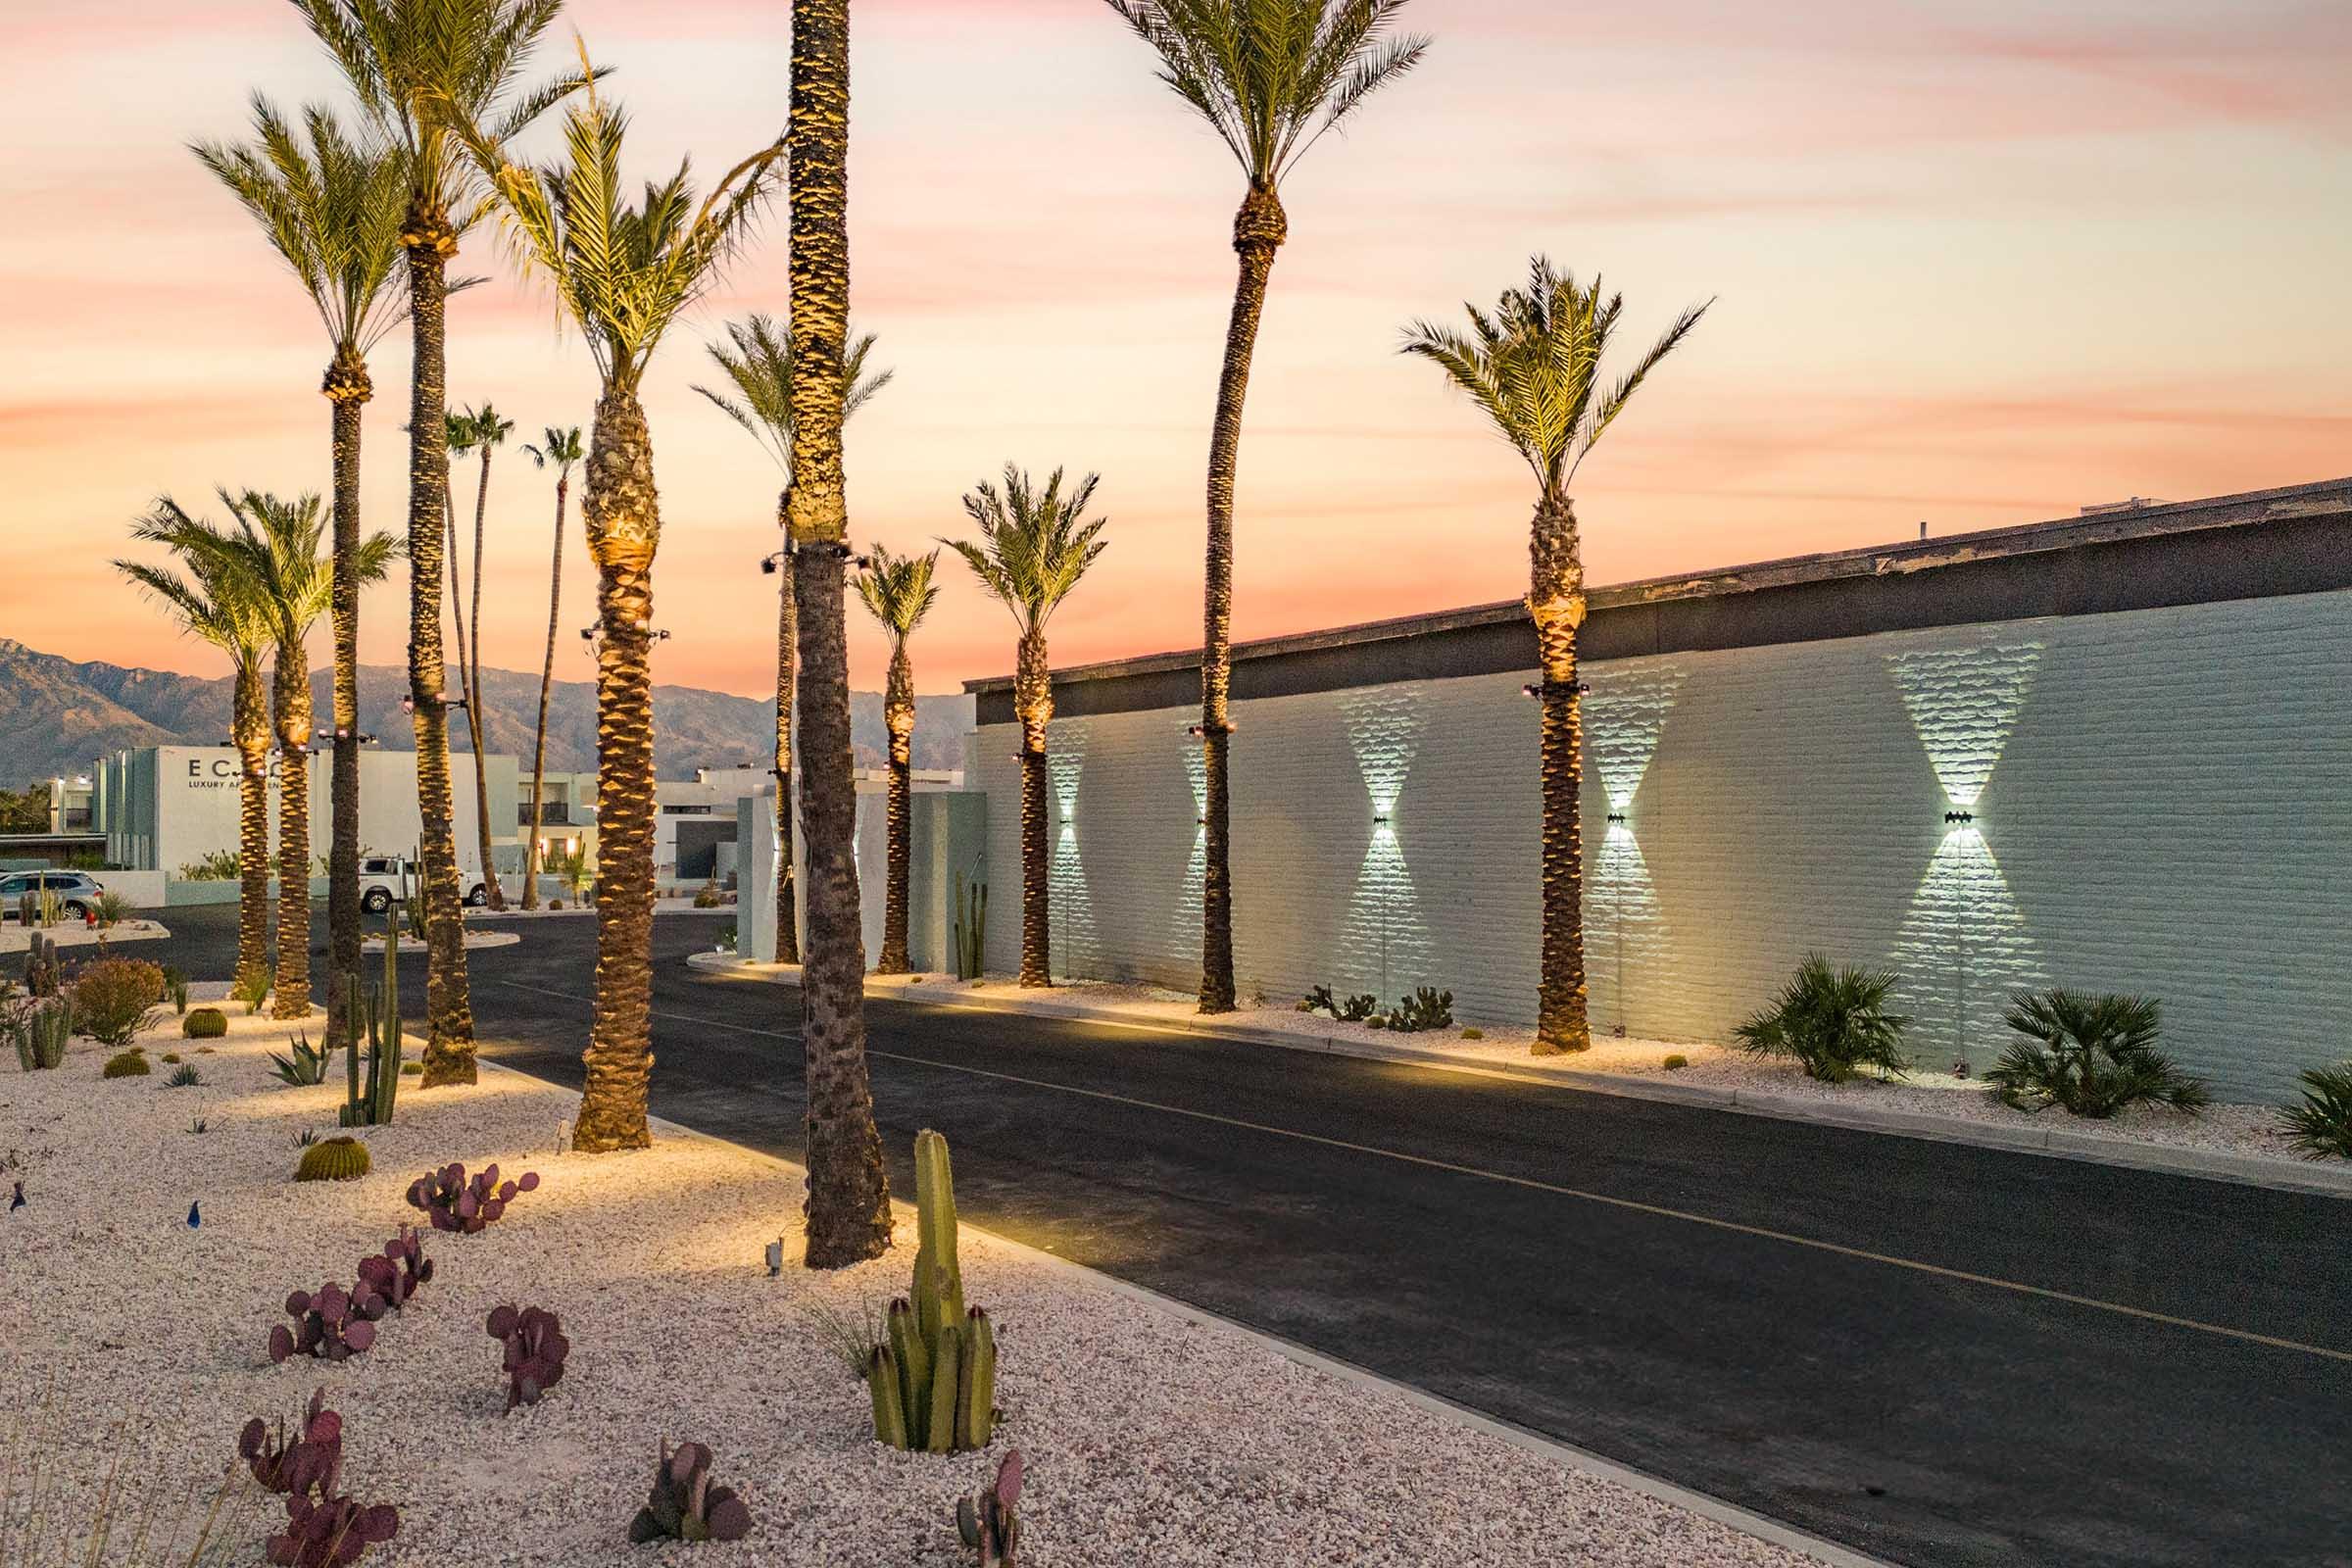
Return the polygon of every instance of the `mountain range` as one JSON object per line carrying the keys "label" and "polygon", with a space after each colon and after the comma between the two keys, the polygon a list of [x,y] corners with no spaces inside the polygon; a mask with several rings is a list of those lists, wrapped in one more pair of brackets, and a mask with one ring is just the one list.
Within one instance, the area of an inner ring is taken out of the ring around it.
{"label": "mountain range", "polygon": [[[232,677],[207,678],[101,662],[75,662],[0,637],[0,786],[19,785],[64,773],[85,772],[96,759],[115,750],[155,745],[221,745],[229,734]],[[654,687],[657,769],[663,778],[689,777],[697,766],[765,765],[772,754],[774,702],[681,686]],[[487,750],[517,756],[528,768],[540,683],[538,674],[484,667],[482,677]],[[552,689],[546,762],[552,772],[589,771],[596,766],[595,688],[592,683],[557,681]],[[973,701],[960,694],[918,698],[912,763],[916,768],[961,768]],[[360,672],[361,729],[388,749],[414,750],[412,722],[399,706],[409,684],[404,667],[364,664]],[[852,693],[853,739],[858,766],[882,766],[888,746],[880,693]],[[312,675],[320,732],[331,726],[331,672],[322,668]],[[469,749],[462,712],[452,714],[452,749]]]}

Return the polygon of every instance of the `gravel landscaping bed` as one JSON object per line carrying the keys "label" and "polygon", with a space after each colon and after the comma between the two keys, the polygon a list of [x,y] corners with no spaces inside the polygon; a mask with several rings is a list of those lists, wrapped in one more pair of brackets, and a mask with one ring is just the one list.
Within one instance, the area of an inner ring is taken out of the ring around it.
{"label": "gravel landscaping bed", "polygon": [[[97,1077],[103,1051],[78,1041],[58,1070],[0,1073],[0,1149],[28,1202],[0,1222],[0,1389],[16,1412],[41,1410],[64,1512],[90,1506],[118,1424],[131,1435],[138,1473],[168,1488],[202,1487],[219,1475],[247,1417],[288,1415],[318,1386],[345,1419],[345,1488],[361,1500],[400,1506],[400,1537],[365,1560],[444,1568],[644,1563],[944,1565],[962,1561],[950,1512],[1016,1446],[1028,1458],[1024,1562],[1036,1565],[1576,1564],[1676,1568],[1796,1564],[1802,1557],[1446,1418],[1400,1397],[1296,1364],[1249,1334],[1184,1317],[1029,1250],[964,1229],[965,1290],[999,1324],[1003,1424],[992,1452],[949,1458],[892,1453],[868,1439],[868,1401],[816,1322],[826,1310],[856,1319],[906,1290],[912,1246],[841,1275],[765,1274],[760,1250],[777,1237],[797,1258],[801,1175],[788,1164],[667,1129],[651,1152],[597,1157],[553,1152],[576,1095],[496,1069],[474,1090],[404,1091],[392,1125],[363,1130],[373,1171],[352,1183],[292,1183],[300,1132],[332,1133],[340,1087],[277,1087],[263,1057],[288,1031],[235,1018],[192,1088]],[[426,1236],[436,1275],[355,1359],[270,1366],[264,1347],[289,1291],[351,1282],[354,1261],[417,1215],[401,1199],[412,1178],[449,1159],[539,1173],[541,1185],[478,1237]],[[663,1436],[710,1444],[717,1480],[745,1494],[757,1526],[740,1544],[632,1547],[623,1540]],[[557,1310],[573,1347],[564,1381],[539,1405],[508,1414],[486,1312],[504,1301]],[[282,1517],[276,1500],[254,1495],[233,1510],[248,1534]],[[149,1036],[150,1053],[179,1048],[175,1027]]]}
{"label": "gravel landscaping bed", "polygon": [[27,929],[13,922],[0,925],[0,954],[24,952],[29,949],[31,936],[37,933],[56,946],[66,948],[167,939],[172,934],[161,922],[142,918],[127,918],[110,927],[93,927],[78,921],[61,923],[51,927]]}

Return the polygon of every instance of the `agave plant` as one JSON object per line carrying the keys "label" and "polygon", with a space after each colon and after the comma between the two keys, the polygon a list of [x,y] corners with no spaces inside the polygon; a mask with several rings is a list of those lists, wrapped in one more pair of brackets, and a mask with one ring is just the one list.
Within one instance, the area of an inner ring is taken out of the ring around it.
{"label": "agave plant", "polygon": [[282,1082],[291,1086],[313,1086],[321,1083],[333,1049],[314,1049],[309,1042],[306,1033],[302,1033],[290,1045],[288,1054],[270,1054],[272,1073]]}

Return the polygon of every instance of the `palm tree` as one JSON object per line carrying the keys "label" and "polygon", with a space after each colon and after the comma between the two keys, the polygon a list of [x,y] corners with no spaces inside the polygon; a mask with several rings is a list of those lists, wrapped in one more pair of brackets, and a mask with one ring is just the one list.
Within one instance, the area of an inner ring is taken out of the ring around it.
{"label": "palm tree", "polygon": [[[791,359],[788,341],[768,316],[758,314],[726,327],[733,346],[712,343],[708,351],[734,385],[734,396],[697,384],[696,390],[756,438],[786,478],[777,503],[777,522],[781,529],[788,521],[793,434],[790,399]],[[776,962],[800,962],[795,883],[792,807],[792,714],[796,669],[797,614],[792,552],[787,548],[764,563],[779,575],[778,662],[774,765],[779,866],[776,885]],[[851,339],[844,360],[844,421],[894,377],[888,368],[868,375],[863,368],[876,340],[868,334]]]}
{"label": "palm tree", "polygon": [[1106,0],[1161,59],[1160,78],[1208,122],[1242,167],[1248,186],[1232,229],[1239,272],[1227,336],[1208,458],[1201,737],[1204,764],[1203,958],[1199,1009],[1205,1014],[1229,1011],[1235,1006],[1228,801],[1234,501],[1244,402],[1271,267],[1288,231],[1279,185],[1305,152],[1383,85],[1414,67],[1427,47],[1427,39],[1384,37],[1406,0]]}
{"label": "palm tree", "polygon": [[561,0],[294,0],[350,83],[362,109],[397,154],[407,196],[400,236],[406,255],[413,346],[407,551],[410,561],[410,704],[415,728],[420,823],[418,853],[430,933],[427,943],[427,1036],[421,1086],[475,1081],[476,1071],[449,767],[446,673],[440,620],[449,474],[445,421],[447,267],[474,214],[473,170],[457,143],[455,125],[462,118],[503,138],[520,130],[581,84],[576,76],[526,87],[519,79],[536,44],[561,12]]}
{"label": "palm tree", "polygon": [[850,0],[796,0],[792,10],[789,126],[791,488],[787,491],[789,547],[794,559],[799,714],[802,733],[801,818],[807,847],[808,945],[802,993],[807,1086],[808,1195],[806,1210],[805,1264],[838,1268],[887,1251],[894,1227],[865,1054],[861,919],[855,858],[855,809],[843,573],[849,552],[843,442],[849,312],[848,159],[850,99]]}
{"label": "palm tree", "polygon": [[595,1014],[573,1145],[590,1152],[647,1146],[656,816],[650,656],[654,640],[651,574],[662,527],[648,425],[638,392],[665,330],[740,247],[781,174],[782,139],[737,163],[698,205],[685,163],[630,205],[619,188],[626,119],[590,81],[584,97],[565,113],[564,161],[542,169],[508,163],[500,146],[470,126],[466,142],[489,176],[525,266],[544,275],[586,340],[602,380],[592,432],[583,504],[591,555],[599,570],[599,928]]}
{"label": "palm tree", "polygon": [[888,871],[883,946],[876,967],[879,973],[898,974],[912,970],[908,950],[908,914],[910,864],[911,765],[910,743],[917,715],[908,640],[938,598],[934,577],[939,553],[896,555],[877,543],[857,582],[861,599],[890,640],[891,654],[884,708],[890,740],[887,812]]}
{"label": "palm tree", "polygon": [[550,616],[534,739],[530,828],[527,845],[522,907],[527,910],[538,907],[537,885],[542,859],[540,835],[543,823],[545,746],[560,612],[561,575],[569,473],[583,459],[581,428],[549,426],[539,444],[526,444],[523,449],[541,470],[553,464],[557,468],[555,528],[551,576]]}
{"label": "palm tree", "polygon": [[[466,451],[479,451],[481,462],[477,498],[472,560],[470,612],[460,624],[460,645],[469,740],[474,757],[478,851],[490,909],[504,910],[505,902],[493,856],[488,802],[481,667],[482,649],[481,603],[487,498],[493,451],[512,434],[515,423],[499,416],[492,405],[488,403],[451,417],[453,426],[462,418]],[[454,515],[450,518],[453,601],[457,594]],[[468,660],[464,626],[471,625],[471,646]],[[460,450],[453,430],[452,453]]]}
{"label": "palm tree", "polygon": [[236,983],[238,990],[269,980],[270,870],[268,790],[271,726],[262,659],[274,641],[270,619],[257,586],[216,556],[201,539],[207,530],[167,496],[133,525],[133,538],[170,547],[186,572],[119,559],[114,564],[159,601],[186,632],[228,654],[234,664],[231,738],[240,760],[239,927]]}
{"label": "palm tree", "polygon": [[320,389],[330,406],[334,547],[331,812],[328,906],[327,1042],[348,1044],[349,988],[362,962],[362,920],[359,881],[360,748],[358,702],[359,581],[352,564],[360,546],[362,410],[373,395],[367,358],[401,318],[403,303],[396,272],[406,196],[399,161],[388,150],[356,141],[322,106],[308,107],[301,135],[265,97],[253,99],[256,138],[249,144],[197,143],[190,150],[243,204],[311,300],[326,332],[331,351]]}
{"label": "palm tree", "polygon": [[962,556],[988,592],[1011,611],[1018,628],[1014,703],[1021,725],[1022,941],[1019,982],[1024,987],[1051,987],[1047,731],[1054,710],[1045,631],[1051,613],[1075,586],[1108,542],[1098,538],[1106,518],[1080,523],[1100,477],[1090,473],[1066,498],[1061,495],[1062,469],[1055,469],[1040,495],[1025,472],[1008,463],[1002,493],[985,481],[962,499],[965,510],[983,532],[980,542],[946,541]]}
{"label": "palm tree", "polygon": [[[306,640],[318,618],[332,610],[337,563],[319,552],[329,520],[317,494],[307,494],[290,501],[250,489],[240,494],[220,493],[237,525],[213,534],[206,546],[230,569],[256,586],[274,644],[272,718],[279,759],[278,941],[272,1018],[306,1018],[310,1012],[310,799],[308,762],[313,736],[313,703]],[[392,535],[380,532],[364,539],[351,557],[350,570],[359,586],[382,580],[399,548]]]}
{"label": "palm tree", "polygon": [[1583,951],[1580,783],[1582,720],[1577,640],[1588,612],[1579,529],[1568,488],[1580,464],[1648,374],[1701,319],[1707,307],[1684,312],[1631,370],[1601,392],[1599,368],[1621,314],[1622,296],[1601,297],[1598,277],[1587,289],[1537,256],[1526,288],[1505,290],[1492,316],[1468,306],[1469,333],[1419,321],[1407,329],[1403,351],[1432,360],[1473,401],[1535,472],[1540,490],[1532,526],[1529,608],[1538,631],[1542,677],[1543,913],[1537,1054],[1583,1051],[1591,1045]]}

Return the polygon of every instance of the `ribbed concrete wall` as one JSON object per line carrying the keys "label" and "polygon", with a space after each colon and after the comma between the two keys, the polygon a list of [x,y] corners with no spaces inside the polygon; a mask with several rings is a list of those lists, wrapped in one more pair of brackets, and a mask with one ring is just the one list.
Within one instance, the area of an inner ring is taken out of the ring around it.
{"label": "ribbed concrete wall", "polygon": [[[2302,1066],[2352,1054],[2352,593],[2333,592],[1608,662],[1591,665],[1587,922],[1594,1027],[1664,1039],[1719,1039],[1771,993],[1806,949],[1899,968],[1919,1053],[1939,1064],[1964,1052],[1981,1067],[2001,1048],[2000,1008],[2010,989],[2049,983],[2148,993],[2164,1000],[2170,1043],[2228,1096],[2276,1098]],[[1236,705],[1237,962],[1242,990],[1286,1003],[1316,982],[1392,997],[1422,982],[1451,988],[1466,1019],[1532,1021],[1538,931],[1536,716],[1514,674],[1368,686]],[[1054,727],[1055,963],[1063,972],[1193,987],[1199,971],[1199,756],[1184,710],[1058,719]],[[991,968],[1016,967],[1018,861],[1014,727],[988,725],[971,749],[976,784],[990,799]]]}

